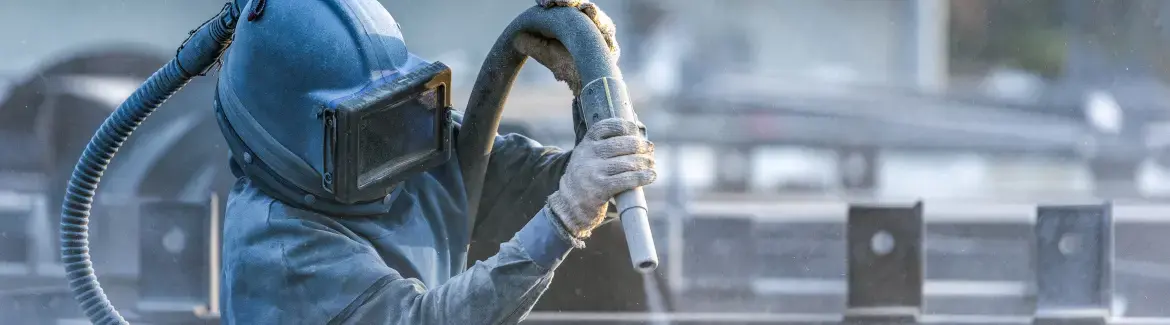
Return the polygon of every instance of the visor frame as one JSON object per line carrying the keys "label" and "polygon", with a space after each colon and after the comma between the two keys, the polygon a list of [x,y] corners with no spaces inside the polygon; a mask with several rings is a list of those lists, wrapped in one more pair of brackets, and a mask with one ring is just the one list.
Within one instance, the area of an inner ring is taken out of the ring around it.
{"label": "visor frame", "polygon": [[[359,92],[336,101],[322,110],[323,146],[323,162],[322,187],[341,203],[352,204],[383,199],[402,181],[440,165],[449,160],[453,150],[452,146],[454,127],[451,117],[451,69],[441,62],[433,62],[387,82],[375,83]],[[435,138],[434,150],[419,159],[415,159],[409,165],[372,180],[362,182],[363,172],[359,167],[361,156],[361,125],[368,115],[396,109],[411,109],[428,105],[413,105],[418,96],[434,89],[436,105],[428,108],[434,116]]]}

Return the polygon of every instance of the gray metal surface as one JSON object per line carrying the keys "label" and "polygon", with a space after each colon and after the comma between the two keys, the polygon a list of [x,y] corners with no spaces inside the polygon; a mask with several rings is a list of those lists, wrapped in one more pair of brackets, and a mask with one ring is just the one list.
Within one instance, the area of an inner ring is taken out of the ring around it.
{"label": "gray metal surface", "polygon": [[[845,311],[847,293],[846,206],[839,209],[813,208],[806,204],[775,205],[768,209],[741,203],[723,213],[701,204],[692,204],[690,210],[701,213],[683,221],[685,249],[673,251],[682,259],[682,279],[671,279],[683,284],[675,288],[677,310],[702,313],[820,313],[841,315]],[[1031,316],[1036,310],[1037,291],[1034,242],[1035,207],[987,204],[942,208],[925,203],[925,248],[924,317],[937,314]],[[1162,249],[1170,244],[1170,212],[1170,206],[1143,206],[1123,205],[1114,207],[1116,222],[1115,275],[1112,306],[1116,317],[1167,317],[1170,295],[1170,258]],[[731,240],[741,242],[735,245],[754,247],[741,253],[746,256],[728,257],[711,251],[689,248]],[[733,237],[726,231],[715,232],[719,218],[740,219],[729,223],[750,231]],[[716,295],[710,288],[717,282],[725,287]],[[727,284],[751,288],[732,292]],[[722,267],[726,276],[718,277],[716,265]]]}
{"label": "gray metal surface", "polygon": [[846,314],[848,319],[861,320],[879,320],[883,319],[914,320],[923,310],[923,245],[924,225],[922,217],[922,204],[908,207],[878,206],[851,206],[848,212],[846,238],[847,260],[847,295]]}
{"label": "gray metal surface", "polygon": [[211,213],[209,205],[169,201],[144,203],[140,208],[140,227],[141,235],[138,247],[142,258],[142,269],[139,274],[139,298],[137,309],[145,311],[184,311],[191,313],[194,309],[208,304],[210,291],[208,282],[210,278],[208,263],[211,255],[208,242],[210,238]]}
{"label": "gray metal surface", "polygon": [[1108,317],[1112,299],[1113,229],[1112,210],[1109,204],[1096,205],[1066,206],[1042,206],[1038,208],[1035,230],[1037,303],[1037,316],[1047,321],[1075,319],[1090,322],[1102,322]]}

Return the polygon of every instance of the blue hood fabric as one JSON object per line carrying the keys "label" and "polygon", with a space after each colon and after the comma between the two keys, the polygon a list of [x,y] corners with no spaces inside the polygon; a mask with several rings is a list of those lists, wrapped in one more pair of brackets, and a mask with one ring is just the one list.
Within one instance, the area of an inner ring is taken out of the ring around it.
{"label": "blue hood fabric", "polygon": [[266,169],[245,168],[246,173],[255,177],[258,184],[286,201],[329,213],[368,214],[385,212],[389,208],[386,202],[373,202],[364,206],[340,206],[322,186],[323,162],[323,130],[321,116],[322,109],[375,84],[389,81],[428,63],[408,52],[397,24],[391,15],[376,1],[283,1],[268,3],[260,0],[241,5],[244,18],[260,11],[254,20],[242,20],[238,25],[232,45],[226,53],[217,90],[217,103],[236,137],[229,137],[237,157],[261,161]]}
{"label": "blue hood fabric", "polygon": [[[497,136],[485,182],[477,227],[469,230],[467,201],[457,158],[405,181],[387,199],[361,206],[331,204],[320,186],[322,130],[316,114],[332,100],[352,94],[373,83],[389,80],[426,62],[408,52],[395,20],[376,0],[257,1],[236,3],[245,18],[262,2],[261,15],[240,21],[220,73],[216,110],[224,135],[233,151],[232,169],[238,180],[229,197],[223,236],[223,274],[221,307],[224,324],[505,324],[521,321],[547,287],[555,269],[575,244],[544,205],[546,197],[554,191],[570,154],[517,135]],[[503,243],[498,254],[468,268],[464,263],[472,237]],[[525,225],[516,235],[498,230],[517,223]]]}

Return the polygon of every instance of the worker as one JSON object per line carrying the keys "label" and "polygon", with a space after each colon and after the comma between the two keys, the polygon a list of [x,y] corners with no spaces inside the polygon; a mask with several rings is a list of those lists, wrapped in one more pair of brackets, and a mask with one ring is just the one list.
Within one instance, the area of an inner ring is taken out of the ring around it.
{"label": "worker", "polygon": [[[496,136],[487,169],[481,206],[469,208],[457,156],[445,143],[452,142],[461,122],[449,105],[450,86],[437,86],[450,71],[441,64],[421,59],[408,51],[394,18],[376,0],[319,0],[291,1],[235,0],[241,18],[219,75],[214,111],[232,153],[231,169],[238,178],[229,196],[224,224],[221,313],[224,324],[512,324],[522,320],[548,286],[559,263],[605,221],[608,200],[617,194],[655,181],[653,146],[644,136],[644,128],[639,122],[617,119],[600,120],[585,131],[573,151],[562,151],[514,134]],[[466,267],[467,247],[474,232],[490,232],[497,220],[525,219],[526,224],[500,247],[498,254]],[[598,23],[616,55],[612,22],[590,2],[538,0],[540,6],[576,6]],[[476,222],[468,222],[469,209],[479,209]],[[565,58],[536,58],[553,62]]]}

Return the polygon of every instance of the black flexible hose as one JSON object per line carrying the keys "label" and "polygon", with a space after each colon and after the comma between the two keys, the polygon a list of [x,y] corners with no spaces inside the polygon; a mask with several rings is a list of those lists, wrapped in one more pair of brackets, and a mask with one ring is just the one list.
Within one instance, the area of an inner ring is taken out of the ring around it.
{"label": "black flexible hose", "polygon": [[[572,58],[578,80],[567,80],[574,89],[574,126],[579,136],[593,123],[609,118],[637,120],[618,63],[597,24],[578,8],[566,7],[546,8],[535,6],[522,13],[509,24],[488,53],[472,90],[457,142],[457,148],[466,189],[469,209],[469,228],[474,233],[480,223],[478,212],[494,138],[502,115],[503,107],[515,78],[528,56],[517,48],[515,43],[519,36],[526,34],[557,40]],[[645,273],[653,271],[658,265],[657,251],[653,239],[645,196],[642,187],[616,194],[614,204],[621,220],[632,265],[635,270]]]}
{"label": "black flexible hose", "polygon": [[[502,116],[503,107],[517,75],[528,57],[514,48],[513,42],[522,32],[559,40],[572,55],[578,74],[582,83],[605,77],[621,77],[616,60],[608,56],[609,48],[594,22],[578,9],[569,7],[544,8],[540,6],[535,6],[522,13],[509,24],[490,50],[482,66],[472,90],[458,137],[458,152],[469,204],[472,226],[477,222],[477,212],[486,170],[494,138]],[[584,125],[574,125],[580,129]]]}
{"label": "black flexible hose", "polygon": [[84,313],[93,324],[129,324],[115,309],[99,284],[91,261],[88,238],[88,219],[100,179],[111,160],[135,129],[155,110],[193,78],[203,74],[215,64],[230,42],[238,15],[229,2],[218,15],[195,30],[179,50],[175,57],[151,76],[105,120],[87,145],[74,170],[65,193],[61,219],[61,254],[70,288]]}

